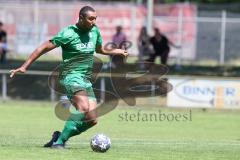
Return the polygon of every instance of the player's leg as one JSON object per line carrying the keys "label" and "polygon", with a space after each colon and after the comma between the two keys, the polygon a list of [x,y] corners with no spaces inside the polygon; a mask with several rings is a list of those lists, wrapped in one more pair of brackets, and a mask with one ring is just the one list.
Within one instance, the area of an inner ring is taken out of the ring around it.
{"label": "player's leg", "polygon": [[81,133],[87,130],[97,124],[97,115],[96,111],[97,103],[94,92],[92,87],[90,87],[86,89],[88,97],[89,103],[89,107],[87,112],[85,112],[85,116],[83,120],[81,121],[83,121],[82,125],[79,125],[78,128]]}
{"label": "player's leg", "polygon": [[155,52],[153,55],[152,53],[146,61],[149,62],[154,63],[155,59],[157,55]]}
{"label": "player's leg", "polygon": [[76,109],[76,110],[73,114],[72,112],[70,116],[68,119],[65,123],[65,124],[64,128],[54,145],[64,145],[65,143],[70,137],[80,134],[82,129],[81,129],[84,123],[83,121],[87,112],[89,111],[89,102],[87,92],[82,90],[75,93],[74,94],[71,99],[71,102]]}
{"label": "player's leg", "polygon": [[82,132],[83,132],[96,125],[97,123],[97,117],[96,110],[97,102],[94,100],[90,100],[89,103],[89,111],[86,113],[84,118],[83,121],[82,125],[79,127],[79,131]]}
{"label": "player's leg", "polygon": [[78,111],[82,113],[85,113],[89,111],[89,101],[87,92],[83,90],[79,90],[81,91],[77,91],[72,97],[71,102],[76,109]]}
{"label": "player's leg", "polygon": [[[64,145],[67,140],[71,137],[79,134],[91,127],[92,125],[88,123],[84,123],[85,121],[85,117],[88,112],[90,108],[91,103],[89,103],[89,99],[93,98],[94,100],[95,96],[90,82],[86,82],[86,81],[83,77],[75,76],[75,75],[71,77],[71,75],[66,78],[66,77],[62,80],[60,80],[60,85],[61,85],[66,89],[66,93],[73,106],[77,109],[76,110],[73,114],[72,111],[66,122],[63,130],[59,137],[57,137],[57,140],[52,147],[56,146],[60,146],[60,148]],[[86,88],[85,89],[81,86],[90,86]],[[50,146],[51,148],[51,145],[47,145]]]}
{"label": "player's leg", "polygon": [[[96,111],[97,103],[92,87],[91,87],[87,89],[86,92],[83,93],[84,95],[85,96],[81,98],[88,98],[83,102],[87,102],[89,103],[85,104],[85,108],[82,108],[82,101],[80,104],[80,109],[78,109],[79,113],[84,113],[82,120],[81,118],[81,123],[77,123],[79,121],[77,118],[76,124],[77,124],[77,128],[79,132],[79,134],[86,131],[87,130],[97,124],[97,116]],[[73,106],[78,106],[78,104],[76,104]],[[82,117],[81,114],[80,117]]]}
{"label": "player's leg", "polygon": [[71,137],[79,134],[87,130],[97,124],[97,120],[96,109],[97,104],[96,100],[92,87],[90,87],[85,90],[87,91],[79,91],[74,94],[72,98],[72,103],[75,107],[77,111],[73,115],[69,117],[68,121],[66,121],[65,126],[61,134],[58,139],[54,145],[55,146],[64,146],[65,142]]}
{"label": "player's leg", "polygon": [[89,111],[86,116],[86,120],[90,122],[91,123],[93,124],[91,125],[96,125],[97,123],[97,115],[96,110],[97,104],[96,99],[94,100],[95,99],[90,99],[89,102]]}
{"label": "player's leg", "polygon": [[0,48],[0,63],[5,63],[6,61],[6,54],[7,52],[4,48]]}
{"label": "player's leg", "polygon": [[3,53],[3,63],[6,63],[6,56],[7,52],[4,48]]}
{"label": "player's leg", "polygon": [[144,65],[146,66],[143,66],[147,69],[151,68],[151,67],[154,63],[157,55],[155,51],[153,54],[150,54],[148,59],[146,59],[146,61]]}
{"label": "player's leg", "polygon": [[167,65],[167,62],[169,54],[169,49],[166,49],[161,55],[161,64],[166,65]]}

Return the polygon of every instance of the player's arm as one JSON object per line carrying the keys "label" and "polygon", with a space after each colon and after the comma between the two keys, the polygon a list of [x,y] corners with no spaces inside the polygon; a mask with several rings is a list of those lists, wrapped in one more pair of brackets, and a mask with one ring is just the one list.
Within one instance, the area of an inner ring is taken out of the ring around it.
{"label": "player's arm", "polygon": [[178,49],[182,47],[181,46],[174,44],[172,41],[168,40],[169,45],[173,46],[173,47]]}
{"label": "player's arm", "polygon": [[37,59],[42,55],[55,48],[57,47],[52,43],[49,41],[47,41],[45,42],[34,50],[24,63],[22,66],[16,69],[11,70],[10,73],[10,77],[12,77],[17,73],[24,73],[29,66]]}
{"label": "player's arm", "polygon": [[168,37],[165,37],[169,45],[173,46],[174,48],[178,48],[178,49],[182,47],[178,45],[177,45],[168,39],[166,38]]}
{"label": "player's arm", "polygon": [[99,46],[96,46],[96,51],[95,49],[96,53],[107,55],[120,55],[126,57],[128,56],[128,52],[126,50],[120,49],[113,49],[109,50],[103,49],[105,48],[101,45],[97,45]]}

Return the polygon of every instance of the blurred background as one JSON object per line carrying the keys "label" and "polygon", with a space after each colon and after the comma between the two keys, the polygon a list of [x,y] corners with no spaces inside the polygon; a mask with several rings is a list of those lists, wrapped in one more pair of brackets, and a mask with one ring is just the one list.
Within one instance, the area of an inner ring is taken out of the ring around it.
{"label": "blurred background", "polygon": [[[7,34],[7,48],[6,59],[0,64],[1,84],[1,99],[6,100],[11,98],[16,99],[49,100],[53,101],[57,100],[59,95],[53,90],[49,88],[47,81],[48,77],[53,69],[58,65],[61,60],[61,49],[58,48],[43,56],[35,63],[30,68],[30,72],[24,75],[19,76],[14,79],[9,79],[8,74],[9,70],[22,64],[29,54],[41,43],[49,39],[65,26],[77,23],[79,10],[83,5],[91,5],[96,9],[98,16],[97,25],[100,29],[104,45],[113,41],[113,37],[116,31],[116,26],[121,26],[128,42],[129,40],[132,44],[128,50],[130,54],[125,65],[132,67],[136,73],[145,67],[138,64],[140,62],[154,54],[151,45],[149,52],[144,52],[140,54],[139,43],[140,31],[144,26],[150,39],[154,34],[154,29],[157,28],[175,45],[171,45],[167,63],[169,70],[166,76],[168,81],[173,87],[172,91],[168,94],[162,97],[156,98],[160,106],[187,107],[199,107],[240,108],[240,103],[239,99],[240,93],[239,71],[240,61],[240,35],[240,1],[236,0],[152,0],[110,1],[82,1],[78,0],[68,1],[35,0],[31,1],[23,0],[0,0],[0,20],[3,24],[3,29]],[[109,75],[99,75],[95,85],[96,88],[113,91],[109,79]],[[95,54],[106,66],[102,69],[102,73],[108,73],[109,69],[107,65],[109,61],[109,57]],[[156,100],[145,99],[142,103],[150,104]],[[160,60],[156,58],[155,63],[156,67],[161,64]],[[156,96],[153,91],[152,95]]]}

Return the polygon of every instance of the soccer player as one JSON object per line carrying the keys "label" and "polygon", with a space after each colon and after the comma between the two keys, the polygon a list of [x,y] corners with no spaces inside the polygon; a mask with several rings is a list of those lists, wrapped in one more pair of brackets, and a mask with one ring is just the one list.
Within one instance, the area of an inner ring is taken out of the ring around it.
{"label": "soccer player", "polygon": [[7,46],[7,35],[6,30],[5,32],[3,28],[3,24],[4,23],[0,22],[0,63],[5,63],[6,61]]}
{"label": "soccer player", "polygon": [[69,99],[72,104],[76,109],[77,115],[76,113],[74,118],[70,116],[66,122],[62,132],[56,131],[53,133],[52,138],[44,147],[59,148],[65,148],[65,142],[71,137],[79,134],[85,131],[93,126],[97,123],[96,117],[96,113],[92,112],[96,107],[97,105],[96,99],[92,88],[91,79],[93,63],[93,57],[94,51],[101,54],[110,55],[121,55],[125,58],[128,54],[126,50],[121,49],[105,50],[102,44],[102,39],[98,27],[95,25],[97,17],[96,11],[92,7],[88,6],[84,6],[84,7],[80,9],[78,22],[74,25],[70,25],[63,29],[56,35],[51,39],[45,42],[40,46],[33,51],[29,57],[22,66],[16,69],[10,71],[10,77],[12,77],[17,73],[24,73],[31,63],[32,63],[39,57],[49,51],[57,47],[62,47],[62,53],[63,61],[61,62],[59,76],[59,82],[63,87]]}

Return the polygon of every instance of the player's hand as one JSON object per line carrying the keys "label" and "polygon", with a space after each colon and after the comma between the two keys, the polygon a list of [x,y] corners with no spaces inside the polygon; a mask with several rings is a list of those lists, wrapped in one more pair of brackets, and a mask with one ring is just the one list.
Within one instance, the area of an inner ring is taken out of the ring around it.
{"label": "player's hand", "polygon": [[125,50],[121,50],[123,51],[122,54],[125,58],[126,57],[129,55],[127,51]]}
{"label": "player's hand", "polygon": [[27,70],[23,67],[20,67],[16,69],[10,71],[10,76],[11,78],[14,77],[15,74],[18,73],[25,73],[26,71]]}

